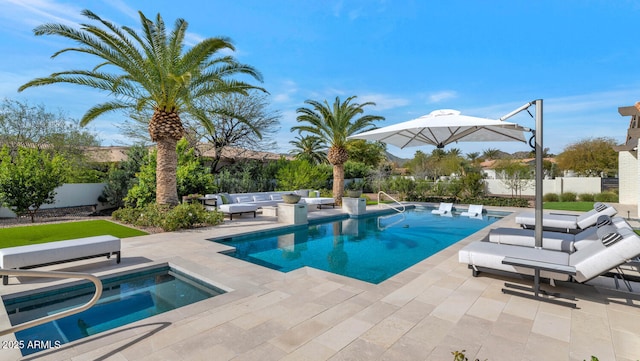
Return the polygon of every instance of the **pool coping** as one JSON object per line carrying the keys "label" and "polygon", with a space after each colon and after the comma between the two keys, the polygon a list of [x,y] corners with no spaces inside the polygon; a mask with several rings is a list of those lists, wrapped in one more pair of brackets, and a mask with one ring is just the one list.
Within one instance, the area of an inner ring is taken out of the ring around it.
{"label": "pool coping", "polygon": [[[217,227],[123,239],[124,264],[120,266],[106,262],[84,264],[73,269],[95,273],[100,270],[138,266],[142,263],[169,261],[230,287],[235,291],[124,326],[106,334],[99,334],[55,350],[35,354],[37,359],[56,360],[94,359],[110,357],[132,360],[208,358],[214,353],[228,359],[241,355],[243,359],[252,360],[349,358],[374,352],[389,359],[450,359],[451,351],[465,349],[468,357],[497,360],[509,354],[518,359],[584,359],[591,352],[602,359],[626,358],[630,350],[640,350],[634,335],[628,335],[625,319],[637,319],[635,306],[603,303],[593,292],[579,301],[585,310],[572,311],[501,294],[502,278],[490,276],[474,278],[468,268],[457,261],[457,251],[470,242],[483,239],[492,227],[514,227],[515,212],[377,285],[309,268],[301,269],[284,274],[240,261],[215,256],[225,247],[205,239],[251,228],[258,231],[271,228],[276,224],[275,218],[261,217],[234,220]],[[583,325],[582,315],[588,313],[593,317],[607,317],[605,327],[574,328]],[[618,338],[615,343],[609,336],[603,343],[584,345],[581,340],[592,339],[593,332],[605,332]],[[245,336],[268,337],[260,346],[238,345]],[[410,332],[398,335],[389,322],[414,325]],[[222,331],[239,338],[213,343],[212,338],[220,337]],[[564,337],[567,321],[571,328],[571,339]],[[301,310],[319,314],[302,318]],[[3,359],[20,359],[20,352],[13,358],[8,352]],[[39,286],[14,284],[13,289]],[[519,212],[523,208],[495,207]],[[440,301],[444,291],[452,293]],[[390,338],[375,340],[376,335]],[[424,336],[417,345],[417,336]],[[11,291],[5,287],[0,294]],[[399,337],[388,342],[395,334]],[[391,343],[378,346],[382,341]],[[385,329],[389,333],[376,333]],[[356,295],[342,301],[348,295]]]}

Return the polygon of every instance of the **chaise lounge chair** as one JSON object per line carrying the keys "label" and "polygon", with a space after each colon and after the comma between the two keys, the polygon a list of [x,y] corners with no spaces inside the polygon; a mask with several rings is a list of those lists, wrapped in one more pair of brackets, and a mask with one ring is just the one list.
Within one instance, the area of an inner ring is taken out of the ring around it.
{"label": "chaise lounge chair", "polygon": [[435,214],[444,215],[450,216],[452,211],[453,205],[453,203],[440,203],[439,208],[437,209],[432,210],[431,214]]}
{"label": "chaise lounge chair", "polygon": [[[610,218],[609,216],[603,215],[598,218],[596,225],[588,228],[576,234],[560,232],[547,231],[543,231],[542,248],[545,249],[572,253],[584,246],[589,242],[598,240],[597,230],[602,227],[608,225],[613,225],[617,228],[624,228],[633,229],[626,220],[621,217]],[[491,230],[489,234],[488,241],[493,243],[514,245],[518,246],[531,247],[535,247],[535,231],[532,229],[510,228],[503,227]]]}
{"label": "chaise lounge chair", "polygon": [[[598,217],[602,215],[614,216],[617,212],[615,208],[600,202],[596,202],[593,209],[581,215],[557,214],[552,213],[543,215],[543,229],[547,230],[571,233],[570,232],[576,233],[591,226],[595,225]],[[519,224],[524,228],[535,228],[535,216],[534,212],[525,212],[516,216],[515,222]]]}
{"label": "chaise lounge chair", "polygon": [[475,218],[476,217],[481,217],[481,216],[483,212],[483,205],[472,205],[474,204],[470,205],[467,211],[461,213],[461,216],[466,216]]}
{"label": "chaise lounge chair", "polygon": [[[459,262],[467,264],[473,271],[473,275],[477,276],[480,271],[500,271],[534,276],[534,287],[526,290],[533,291],[536,295],[529,295],[503,288],[504,293],[515,294],[550,302],[567,305],[568,303],[554,299],[542,298],[538,296],[540,277],[561,281],[572,281],[583,283],[602,275],[634,258],[640,256],[640,237],[633,230],[625,228],[618,229],[613,226],[604,226],[598,230],[599,241],[592,242],[572,253],[480,241],[472,242],[459,251]],[[521,286],[506,284],[507,287],[525,289]]]}

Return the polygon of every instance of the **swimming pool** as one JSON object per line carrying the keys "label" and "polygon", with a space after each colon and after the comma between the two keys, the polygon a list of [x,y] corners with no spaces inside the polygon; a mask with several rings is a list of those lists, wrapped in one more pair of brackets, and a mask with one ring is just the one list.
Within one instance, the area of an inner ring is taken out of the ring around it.
{"label": "swimming pool", "polygon": [[230,256],[283,272],[287,272],[307,266],[377,284],[442,250],[498,220],[509,213],[486,214],[475,219],[455,215],[450,217],[431,214],[431,208],[418,207],[401,214],[397,213],[359,218],[348,218],[281,231],[273,231],[221,240],[213,240],[236,248],[233,252],[225,253]]}
{"label": "swimming pool", "polygon": [[[46,349],[55,348],[63,344],[89,336],[222,294],[224,291],[187,275],[168,266],[162,266],[103,279],[103,293],[99,301],[92,307],[80,313],[14,333],[23,356]],[[84,283],[79,285],[17,297],[2,296],[10,321],[14,325],[78,306],[88,301],[93,295],[95,287],[90,283]]]}

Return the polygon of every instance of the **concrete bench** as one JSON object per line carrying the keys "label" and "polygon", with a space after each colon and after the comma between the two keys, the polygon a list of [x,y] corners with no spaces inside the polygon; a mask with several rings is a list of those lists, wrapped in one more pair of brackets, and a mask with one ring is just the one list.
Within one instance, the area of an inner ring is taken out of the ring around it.
{"label": "concrete bench", "polygon": [[[27,269],[92,258],[105,256],[109,259],[114,253],[117,257],[117,263],[120,263],[121,257],[121,244],[120,239],[110,235],[105,235],[69,240],[6,248],[0,250],[0,268],[5,269]],[[3,279],[3,285],[8,285],[8,276],[4,274]]]}

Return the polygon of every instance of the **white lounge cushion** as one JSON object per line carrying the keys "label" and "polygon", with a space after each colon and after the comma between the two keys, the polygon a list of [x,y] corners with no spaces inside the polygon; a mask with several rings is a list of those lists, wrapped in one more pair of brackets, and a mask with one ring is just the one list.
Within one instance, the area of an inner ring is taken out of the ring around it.
{"label": "white lounge cushion", "polygon": [[[464,247],[459,251],[459,262],[473,266],[481,267],[508,272],[530,275],[534,275],[534,270],[529,268],[521,267],[510,265],[502,264],[503,258],[508,257],[527,259],[555,264],[569,265],[569,253],[563,252],[510,245],[476,241],[471,243]],[[569,279],[569,275],[546,271],[541,271],[541,277],[548,278],[561,281]]]}
{"label": "white lounge cushion", "polygon": [[[572,215],[550,214],[543,214],[543,227],[563,229],[577,229],[577,216]],[[515,216],[515,223],[528,226],[535,226],[535,212],[523,212]]]}
{"label": "white lounge cushion", "polygon": [[0,268],[18,268],[56,262],[61,262],[72,259],[110,253],[119,252],[121,244],[120,239],[110,235],[104,235],[63,241],[50,242],[46,243],[14,247],[0,249]]}
{"label": "white lounge cushion", "polygon": [[236,213],[253,212],[257,210],[258,206],[254,204],[244,203],[232,203],[230,204],[224,204],[219,206],[219,209],[224,213],[230,214],[231,213]]}
{"label": "white lounge cushion", "polygon": [[606,205],[606,204],[598,202],[594,204],[594,209],[590,210],[590,211],[580,215],[577,219],[577,223],[578,227],[582,229],[595,225],[599,216],[604,215],[612,217],[618,212],[614,207]]}
{"label": "white lounge cushion", "polygon": [[575,278],[579,283],[593,278],[626,262],[631,259],[640,256],[640,238],[632,229],[623,228],[617,229],[616,233],[620,235],[621,239],[607,247],[601,242],[591,242],[588,246],[573,253],[570,257],[570,265],[575,267],[577,272]]}
{"label": "white lounge cushion", "polygon": [[[576,274],[572,277],[579,282],[584,282],[596,277],[640,255],[640,238],[633,230],[626,228],[611,228],[607,231],[600,232],[609,236],[615,233],[619,235],[618,240],[605,246],[602,241],[591,242],[585,247],[571,254],[564,252],[485,242],[472,242],[459,251],[459,262],[468,264],[475,267],[481,267],[523,274],[534,274],[532,269],[502,264],[502,260],[506,257],[510,257],[549,263],[564,266],[571,266],[575,268]],[[541,276],[558,280],[568,279],[567,275],[559,274],[553,272],[541,271]]]}
{"label": "white lounge cushion", "polygon": [[[607,208],[602,208],[602,203],[597,203],[593,207],[598,207],[601,211],[594,209],[579,215],[551,214],[543,214],[543,227],[548,228],[566,229],[570,230],[581,229],[585,229],[596,224],[598,217],[602,215],[613,216],[618,212],[614,207],[605,205]],[[535,212],[522,212],[515,217],[515,222],[524,226],[535,226]]]}
{"label": "white lounge cushion", "polygon": [[326,197],[314,197],[308,198],[304,197],[306,198],[302,198],[305,203],[310,204],[335,204],[335,202],[334,198]]}
{"label": "white lounge cushion", "polygon": [[[535,231],[530,229],[508,228],[497,228],[490,231],[489,236],[489,242],[495,243],[529,247],[535,247]],[[566,233],[543,231],[542,248],[551,250],[569,252],[574,252],[575,250],[574,246],[573,246],[575,239],[574,235]]]}
{"label": "white lounge cushion", "polygon": [[[586,229],[574,235],[569,233],[547,231],[543,231],[543,237],[542,248],[547,249],[569,252],[573,252],[586,246],[591,242],[599,240],[597,232],[599,227],[595,226]],[[535,247],[535,231],[531,229],[505,228],[497,228],[490,231],[488,241],[495,243],[499,243],[530,247]],[[632,228],[626,220],[620,217],[599,216],[604,221],[606,217],[607,222],[603,222],[602,225],[610,224],[618,228],[625,228],[630,229]]]}
{"label": "white lounge cushion", "polygon": [[283,199],[282,200],[282,195],[280,194],[271,194],[270,196],[271,200],[278,201],[282,201]]}

